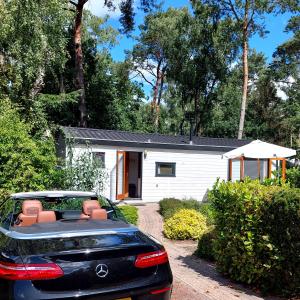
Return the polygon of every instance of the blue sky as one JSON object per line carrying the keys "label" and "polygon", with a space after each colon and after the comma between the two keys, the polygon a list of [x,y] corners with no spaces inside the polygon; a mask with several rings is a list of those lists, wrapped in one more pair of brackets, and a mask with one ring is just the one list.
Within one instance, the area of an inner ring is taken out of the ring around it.
{"label": "blue sky", "polygon": [[[250,43],[250,47],[256,49],[256,51],[264,53],[268,60],[271,61],[272,55],[278,45],[279,45],[285,41],[290,37],[290,34],[285,33],[284,30],[290,16],[288,13],[283,15],[273,16],[270,15],[266,17],[266,29],[270,31],[265,38],[261,38],[257,35],[251,38]],[[91,10],[95,14],[99,16],[103,16],[109,12],[110,17],[108,23],[115,28],[119,28],[120,26],[118,19],[120,14],[118,10],[114,12],[110,12],[106,10],[103,5],[104,0],[90,0],[87,5],[87,8]],[[134,44],[134,40],[130,38],[126,38],[125,36],[120,36],[118,45],[117,45],[111,49],[111,53],[114,59],[118,61],[123,61],[125,57],[124,50],[128,49],[132,49]],[[183,7],[189,5],[189,0],[164,0],[164,8],[166,9],[169,7]],[[143,13],[138,11],[135,19],[136,23],[136,27],[143,22]],[[134,34],[138,35],[138,30],[135,30]]]}

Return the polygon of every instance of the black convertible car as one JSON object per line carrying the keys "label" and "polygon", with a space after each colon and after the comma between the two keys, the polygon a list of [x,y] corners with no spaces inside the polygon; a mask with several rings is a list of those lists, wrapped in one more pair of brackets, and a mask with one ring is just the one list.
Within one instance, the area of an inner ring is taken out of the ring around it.
{"label": "black convertible car", "polygon": [[95,193],[86,192],[54,191],[46,192],[15,193],[3,205],[11,212],[1,218],[0,235],[0,300],[66,299],[75,299],[94,300],[98,299],[147,300],[165,300],[170,299],[172,283],[172,277],[167,254],[162,245],[151,237],[141,232],[135,227],[125,222],[120,215],[118,208],[106,199],[98,199]]}

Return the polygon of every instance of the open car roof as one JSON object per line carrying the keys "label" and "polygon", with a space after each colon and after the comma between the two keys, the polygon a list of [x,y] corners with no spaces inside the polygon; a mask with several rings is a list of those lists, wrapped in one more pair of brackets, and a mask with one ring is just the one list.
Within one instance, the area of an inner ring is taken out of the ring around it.
{"label": "open car roof", "polygon": [[52,198],[61,198],[68,197],[72,198],[81,197],[97,197],[96,193],[94,192],[71,191],[39,191],[37,192],[25,192],[12,194],[11,197],[13,199],[31,199]]}

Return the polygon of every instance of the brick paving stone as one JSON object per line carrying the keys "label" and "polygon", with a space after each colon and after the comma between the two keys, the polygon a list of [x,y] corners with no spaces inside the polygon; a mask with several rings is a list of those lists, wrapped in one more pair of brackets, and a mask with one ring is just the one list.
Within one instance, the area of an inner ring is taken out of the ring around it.
{"label": "brick paving stone", "polygon": [[174,278],[172,300],[259,300],[263,299],[274,300],[278,298],[269,297],[263,298],[252,291],[225,278],[221,274],[217,272],[214,264],[200,259],[193,255],[193,253],[197,247],[197,243],[192,241],[171,241],[165,238],[162,233],[163,223],[162,217],[158,212],[159,207],[157,203],[149,203],[142,206],[137,206],[139,211],[139,229],[151,235],[161,242],[165,247],[168,253],[171,266]]}

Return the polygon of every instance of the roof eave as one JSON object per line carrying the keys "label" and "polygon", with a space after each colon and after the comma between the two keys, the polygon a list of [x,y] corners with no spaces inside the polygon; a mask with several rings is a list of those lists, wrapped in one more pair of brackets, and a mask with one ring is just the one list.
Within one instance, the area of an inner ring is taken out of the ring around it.
{"label": "roof eave", "polygon": [[187,144],[171,144],[163,143],[147,142],[125,141],[121,141],[94,139],[84,138],[66,137],[73,140],[78,144],[90,144],[97,145],[118,146],[123,147],[146,148],[173,149],[180,150],[184,150],[205,151],[209,151],[222,152],[229,151],[238,147],[228,146],[205,145]]}

